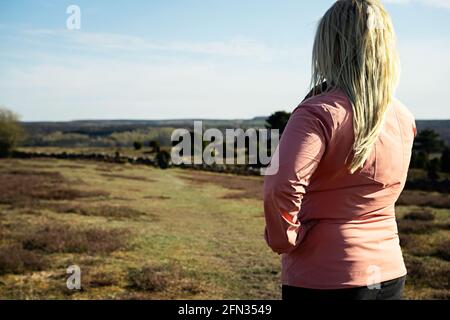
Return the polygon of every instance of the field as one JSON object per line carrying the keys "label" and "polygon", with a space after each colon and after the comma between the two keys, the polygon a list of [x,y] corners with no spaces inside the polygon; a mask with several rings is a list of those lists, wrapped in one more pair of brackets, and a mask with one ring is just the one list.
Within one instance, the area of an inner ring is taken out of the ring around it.
{"label": "field", "polygon": [[[161,170],[139,165],[125,165],[80,161],[39,159],[25,160],[0,160],[0,299],[280,299],[280,258],[266,246],[262,236],[264,225],[261,198],[262,178],[225,175],[177,169]],[[400,235],[409,272],[405,298],[414,299],[449,299],[450,251],[450,200],[448,195],[415,191],[405,191],[397,206]],[[77,264],[81,269],[82,290],[68,290],[66,268]]]}

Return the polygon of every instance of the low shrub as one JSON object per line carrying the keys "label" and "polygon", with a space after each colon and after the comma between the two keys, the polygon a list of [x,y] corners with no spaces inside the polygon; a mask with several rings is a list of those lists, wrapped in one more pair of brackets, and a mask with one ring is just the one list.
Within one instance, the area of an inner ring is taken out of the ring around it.
{"label": "low shrub", "polygon": [[435,218],[434,214],[429,210],[424,209],[420,211],[415,211],[405,215],[403,218],[407,220],[429,221],[433,221]]}
{"label": "low shrub", "polygon": [[5,274],[10,273],[19,274],[23,273],[27,271],[39,271],[44,269],[47,265],[46,260],[40,255],[34,252],[23,249],[20,244],[14,244],[0,247],[0,274]]}
{"label": "low shrub", "polygon": [[450,241],[448,240],[439,244],[436,249],[434,255],[435,256],[441,259],[448,261],[450,261]]}
{"label": "low shrub", "polygon": [[408,234],[422,234],[431,233],[435,231],[436,231],[436,225],[431,222],[427,221],[426,221],[402,219],[398,221],[398,228],[400,235],[401,233]]}
{"label": "low shrub", "polygon": [[112,252],[124,247],[125,245],[124,237],[126,232],[122,230],[107,230],[98,228],[78,229],[60,224],[50,224],[36,230],[30,234],[23,236],[22,243],[24,249],[29,250],[36,250],[48,253],[84,253],[99,254]]}
{"label": "low shrub", "polygon": [[148,265],[138,269],[129,269],[128,275],[129,287],[136,290],[156,292],[157,291],[164,291],[169,283],[170,272],[161,266],[152,266]]}

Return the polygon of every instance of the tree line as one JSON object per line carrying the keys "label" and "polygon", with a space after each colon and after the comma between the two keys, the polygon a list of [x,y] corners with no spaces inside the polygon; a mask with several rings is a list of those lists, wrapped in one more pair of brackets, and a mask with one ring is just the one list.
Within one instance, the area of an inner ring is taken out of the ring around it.
{"label": "tree line", "polygon": [[[428,174],[428,179],[435,180],[439,178],[439,172],[450,173],[450,149],[435,131],[426,129],[419,132],[415,140],[411,160],[410,168],[426,170]],[[0,107],[0,157],[8,157],[22,140],[24,136],[24,131],[19,122],[17,115],[6,108]],[[266,129],[278,129],[282,134],[290,117],[290,113],[282,111],[278,111],[269,116],[266,121]],[[161,154],[159,141],[150,141],[146,143],[135,141],[133,145],[136,150],[140,150],[144,147],[149,147],[152,153]],[[167,158],[167,153],[163,156]]]}

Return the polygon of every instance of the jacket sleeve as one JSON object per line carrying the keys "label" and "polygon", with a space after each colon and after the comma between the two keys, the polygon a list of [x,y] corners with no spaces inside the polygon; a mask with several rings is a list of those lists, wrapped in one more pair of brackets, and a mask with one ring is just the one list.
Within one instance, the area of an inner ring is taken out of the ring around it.
{"label": "jacket sleeve", "polygon": [[301,223],[299,214],[303,197],[312,176],[319,164],[333,133],[333,117],[325,106],[302,104],[292,113],[276,151],[272,158],[269,168],[274,174],[265,176],[264,185],[264,209],[266,226],[264,236],[267,243],[272,250],[280,254],[289,252],[299,245],[310,227],[314,225],[314,221]]}

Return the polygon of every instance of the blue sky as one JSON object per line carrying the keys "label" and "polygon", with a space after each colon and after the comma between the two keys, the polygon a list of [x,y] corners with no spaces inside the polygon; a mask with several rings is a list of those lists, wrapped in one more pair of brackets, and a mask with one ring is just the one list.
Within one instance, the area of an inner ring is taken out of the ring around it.
{"label": "blue sky", "polygon": [[[258,0],[149,0],[112,1],[102,0],[71,1],[29,0],[0,0],[0,104],[14,110],[25,120],[123,119],[214,118],[249,118],[268,114],[281,109],[292,110],[306,93],[310,75],[310,53],[315,27],[319,18],[334,1]],[[450,69],[450,0],[390,0],[385,2],[396,27],[402,63],[402,76],[397,96],[408,106],[418,119],[450,119],[450,91],[444,88]],[[66,29],[67,7],[74,4],[81,8],[81,30]]]}

